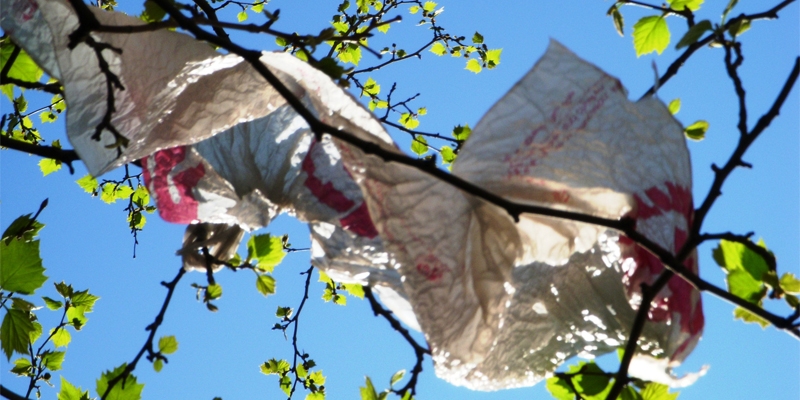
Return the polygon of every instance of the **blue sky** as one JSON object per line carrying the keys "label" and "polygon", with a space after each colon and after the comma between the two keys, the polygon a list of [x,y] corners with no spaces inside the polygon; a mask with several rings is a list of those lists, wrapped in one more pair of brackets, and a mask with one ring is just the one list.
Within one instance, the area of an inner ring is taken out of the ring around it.
{"label": "blue sky", "polygon": [[[11,151],[0,152],[1,225],[5,227],[20,214],[34,212],[44,197],[51,202],[39,219],[47,225],[41,233],[42,256],[50,281],[65,281],[101,297],[82,332],[73,333],[62,373],[73,384],[92,389],[101,372],[131,360],[146,339],[145,328],[157,314],[166,292],[158,282],[172,279],[180,265],[174,253],[182,241],[183,226],[168,224],[151,214],[139,240],[136,259],[131,258],[133,243],[121,204],[107,205],[85,193],[73,182],[87,173],[80,163],[74,176],[64,170],[43,178],[37,167],[38,158]],[[493,2],[464,0],[439,3],[446,8],[437,21],[452,32],[469,37],[478,30],[491,48],[504,48],[499,68],[476,75],[463,69],[465,61],[426,53],[422,57],[370,75],[387,88],[398,81],[398,98],[421,93],[414,107],[427,107],[429,114],[421,118],[420,130],[448,134],[456,124],[474,124],[542,55],[551,37],[620,80],[635,100],[653,84],[653,61],[662,72],[679,53],[671,47],[661,55],[635,56],[630,35],[632,25],[639,17],[654,14],[642,8],[625,7],[626,37],[619,37],[605,13],[611,1],[515,1]],[[179,286],[159,334],[176,336],[181,346],[159,374],[143,359],[134,374],[145,383],[144,399],[281,398],[276,376],[262,376],[257,366],[268,359],[290,357],[292,344],[272,329],[276,306],[298,306],[304,277],[297,275],[309,267],[308,253],[291,253],[276,270],[278,293],[265,299],[255,291],[251,274],[223,272],[217,278],[225,291],[217,313],[210,313],[195,298],[190,282],[205,283],[203,274],[188,274]],[[798,205],[800,198],[800,106],[796,87],[778,117],[745,157],[755,168],[737,170],[723,187],[723,194],[706,220],[705,232],[755,232],[777,256],[779,272],[800,273],[800,211]],[[695,371],[705,364],[712,366],[707,375],[682,392],[681,399],[737,398],[784,399],[800,396],[800,343],[775,329],[743,324],[732,319],[733,306],[710,296],[704,296],[706,324],[703,340],[678,371]],[[350,298],[346,308],[321,301],[323,285],[315,282],[301,320],[299,342],[327,376],[328,399],[354,399],[367,374],[381,390],[394,372],[413,367],[414,357],[410,347],[382,319],[373,317],[367,302]],[[695,203],[703,200],[713,177],[710,163],[724,164],[736,144],[736,105],[732,84],[724,73],[721,49],[706,48],[698,51],[674,78],[658,91],[661,100],[682,99],[682,107],[677,119],[687,125],[702,118],[711,124],[705,141],[689,143],[693,166]],[[747,93],[751,127],[775,98],[798,53],[798,7],[796,3],[784,9],[779,20],[754,22],[752,29],[741,37],[745,59],[741,72]],[[281,8],[281,18],[274,28],[286,31],[315,32],[326,26],[336,7],[335,2],[275,0],[267,9]],[[418,385],[419,398],[466,398],[475,399],[550,398],[543,386],[482,394],[455,387],[435,377],[429,360]],[[427,30],[414,26],[418,18],[405,13],[403,21],[390,29],[388,39],[372,38],[370,44],[377,49],[395,42],[410,50],[427,39]],[[308,247],[307,228],[284,215],[263,231],[278,234],[288,233],[294,247]],[[724,275],[711,258],[712,243],[698,248],[701,276],[722,286]],[[727,1],[706,1],[697,18],[717,21]],[[732,15],[763,11],[778,1],[742,2]],[[8,364],[3,360],[2,384],[23,393],[27,382],[8,373]],[[271,38],[239,38],[247,48],[274,49]],[[63,119],[43,129],[43,137],[64,139]],[[683,20],[670,18],[673,46],[686,30]],[[46,329],[56,323],[54,314],[42,309],[40,316]],[[613,369],[615,357],[604,357],[600,363]],[[39,294],[56,296],[49,282]],[[30,103],[47,101],[49,96],[29,96]],[[408,149],[408,137],[395,135],[402,147]],[[115,170],[102,178],[115,179],[123,174]],[[788,315],[788,309],[779,303],[773,310]],[[45,387],[45,398],[56,396]],[[2,98],[4,113],[10,103]],[[365,63],[375,62],[365,53]]]}

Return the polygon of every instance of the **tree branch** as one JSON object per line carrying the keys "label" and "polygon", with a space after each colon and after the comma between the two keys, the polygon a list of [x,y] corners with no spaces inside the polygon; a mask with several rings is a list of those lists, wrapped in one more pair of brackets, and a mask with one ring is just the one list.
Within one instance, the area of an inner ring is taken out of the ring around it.
{"label": "tree branch", "polygon": [[18,394],[17,394],[4,386],[0,384],[0,395],[1,395],[5,398],[11,400],[27,400],[26,398]]}
{"label": "tree branch", "polygon": [[71,162],[80,160],[77,154],[74,150],[64,150],[53,146],[37,145],[18,140],[5,136],[0,135],[0,147],[3,147],[31,154],[60,161],[68,166],[70,173],[74,175],[74,169]]}

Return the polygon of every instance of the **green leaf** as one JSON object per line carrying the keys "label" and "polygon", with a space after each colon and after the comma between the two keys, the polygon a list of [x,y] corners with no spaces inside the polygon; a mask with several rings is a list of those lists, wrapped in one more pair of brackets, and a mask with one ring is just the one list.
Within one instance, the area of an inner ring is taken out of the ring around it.
{"label": "green leaf", "polygon": [[155,371],[156,372],[160,372],[163,368],[163,363],[162,359],[158,358],[153,361],[153,367]]}
{"label": "green leaf", "polygon": [[473,34],[472,42],[475,44],[483,44],[484,40],[484,38],[480,33],[476,31],[474,35]]}
{"label": "green leaf", "polygon": [[410,113],[402,113],[400,119],[397,121],[401,124],[407,129],[412,130],[419,126],[419,122],[418,119],[414,118],[414,115]]}
{"label": "green leaf", "polygon": [[425,155],[428,151],[427,140],[422,136],[415,136],[412,141],[411,148],[412,152],[413,152],[419,156]]}
{"label": "green leaf", "polygon": [[610,377],[603,375],[604,371],[593,362],[581,362],[569,368],[569,373],[576,374],[572,379],[574,385],[578,392],[585,397],[592,396],[596,396],[604,399],[606,395],[600,395],[605,391],[610,389]]}
{"label": "green leaf", "polygon": [[280,305],[277,309],[276,313],[276,317],[281,318],[287,318],[291,317],[293,311],[291,307],[280,307]]}
{"label": "green leaf", "polygon": [[319,391],[315,392],[313,392],[306,395],[305,400],[324,400],[325,396],[323,392]]}
{"label": "green leaf", "polygon": [[342,295],[336,294],[337,295],[333,295],[332,299],[335,305],[336,304],[342,306],[346,306],[347,302],[347,298],[346,297]]}
{"label": "green leaf", "polygon": [[264,6],[264,2],[254,2],[252,6],[251,10],[256,13],[262,13],[263,11]]}
{"label": "green leaf", "polygon": [[283,245],[281,237],[268,234],[251,235],[247,243],[248,261],[254,259],[257,261],[257,268],[262,271],[273,273],[274,268],[282,261],[286,254],[283,250]]}
{"label": "green leaf", "polygon": [[92,312],[95,303],[100,297],[90,294],[87,289],[82,291],[74,292],[71,297],[72,305],[76,307],[83,307],[85,312]]}
{"label": "green leaf", "polygon": [[452,134],[455,139],[459,141],[466,141],[471,133],[471,129],[468,124],[464,124],[463,126],[461,125],[454,127]]}
{"label": "green leaf", "polygon": [[296,366],[297,375],[299,378],[304,379],[306,378],[308,374],[306,368],[301,364],[300,364]]}
{"label": "green leaf", "polygon": [[394,386],[395,384],[401,380],[402,380],[405,375],[406,371],[405,369],[402,369],[393,374],[390,380],[390,386]]}
{"label": "green leaf", "polygon": [[6,229],[3,233],[2,238],[8,245],[14,238],[25,242],[29,242],[34,240],[38,233],[45,225],[30,218],[32,214],[26,214],[15,219]]}
{"label": "green leaf", "polygon": [[412,6],[409,8],[409,12],[412,14],[415,14],[419,12],[420,8],[419,6]]}
{"label": "green leaf", "polygon": [[67,319],[72,326],[77,330],[80,330],[87,323],[88,319],[85,315],[85,307],[79,306],[81,307],[69,307],[67,310]]}
{"label": "green leaf", "polygon": [[45,296],[42,297],[48,309],[52,310],[56,310],[62,307],[63,303],[60,301],[55,300]]}
{"label": "green leaf", "polygon": [[65,352],[61,351],[57,351],[51,352],[46,350],[42,355],[42,364],[48,369],[52,371],[60,370],[65,356]]}
{"label": "green leaf", "polygon": [[428,13],[432,13],[435,9],[437,5],[438,4],[432,1],[426,1],[423,6],[423,10]]}
{"label": "green leaf", "polygon": [[256,285],[257,289],[262,295],[267,296],[275,293],[276,287],[276,281],[272,276],[265,274],[262,275],[258,275],[256,281]]}
{"label": "green leaf", "polygon": [[547,379],[546,384],[546,388],[553,398],[559,400],[575,400],[575,392],[571,388],[569,384],[566,380],[559,377],[555,377]]}
{"label": "green leaf", "polygon": [[139,18],[144,21],[149,23],[153,22],[157,22],[163,20],[166,14],[166,11],[153,1],[149,0],[144,1],[144,10]]}
{"label": "green leaf", "polygon": [[779,283],[782,290],[787,293],[794,294],[800,294],[800,280],[794,274],[790,272],[785,272],[781,277]]}
{"label": "green leaf", "polygon": [[42,267],[42,261],[39,250],[39,241],[37,240],[27,242],[19,240],[11,240],[10,242],[4,241],[0,242],[0,288],[7,291],[30,295],[41,286],[48,279],[44,274],[45,268]]}
{"label": "green leaf", "polygon": [[746,19],[740,19],[734,23],[728,28],[728,32],[731,37],[735,38],[740,35],[744,33],[750,29],[751,24],[750,20]]}
{"label": "green leaf", "polygon": [[116,189],[114,193],[114,194],[117,199],[124,200],[128,200],[134,192],[134,189],[127,185],[119,185]]}
{"label": "green leaf", "polygon": [[49,158],[42,158],[38,164],[43,175],[46,176],[61,169],[62,165],[62,161]]}
{"label": "green leaf", "polygon": [[350,294],[358,298],[363,299],[364,295],[363,286],[359,284],[355,283],[353,284],[342,284],[343,288]]}
{"label": "green leaf", "polygon": [[[28,82],[38,82],[41,78],[43,74],[43,70],[36,64],[24,50],[20,50],[13,64],[10,68],[8,73],[8,77]],[[0,70],[4,69],[8,61],[16,46],[7,39],[0,44]]]}
{"label": "green leaf", "polygon": [[312,380],[315,385],[320,386],[325,384],[326,378],[322,373],[322,370],[318,370],[316,371],[315,371],[310,374],[308,379]]}
{"label": "green leaf", "polygon": [[57,114],[56,114],[49,110],[45,110],[47,111],[44,111],[39,114],[40,120],[43,123],[52,123],[56,121],[57,119]]}
{"label": "green leaf", "polygon": [[502,49],[494,49],[486,51],[485,62],[488,69],[492,69],[496,67],[496,66],[500,64],[500,56],[502,52]]}
{"label": "green leaf", "polygon": [[14,361],[14,367],[9,371],[17,375],[24,376],[29,376],[32,371],[32,366],[30,360],[27,358],[19,358]]}
{"label": "green leaf", "polygon": [[670,112],[672,115],[676,115],[680,110],[681,106],[681,99],[677,98],[669,102],[668,108]]}
{"label": "green leaf", "polygon": [[282,375],[279,381],[279,385],[281,389],[287,396],[291,396],[291,390],[292,382],[291,377],[290,379],[288,375]]}
{"label": "green leaf", "polygon": [[30,333],[35,329],[29,317],[29,313],[14,309],[9,309],[4,317],[0,329],[0,343],[8,361],[15,350],[22,355],[27,354],[30,341]]}
{"label": "green leaf", "polygon": [[206,290],[206,294],[205,295],[207,300],[212,300],[220,298],[222,295],[222,287],[218,284],[215,283],[208,286]]}
{"label": "green leaf", "polygon": [[71,340],[71,336],[70,332],[65,327],[59,328],[53,335],[53,331],[51,328],[51,332],[52,336],[51,339],[56,347],[67,347]]}
{"label": "green leaf", "polygon": [[59,392],[57,396],[57,400],[89,400],[89,391],[82,391],[82,388],[74,386],[69,382],[61,375],[61,387]]}
{"label": "green leaf", "polygon": [[670,41],[670,34],[668,26],[663,16],[648,16],[640,19],[634,26],[633,31],[634,47],[636,51],[637,57],[650,53],[654,51],[660,54],[666,49]]}
{"label": "green leaf", "polygon": [[619,4],[615,3],[609,10],[606,14],[611,16],[615,29],[620,36],[624,37],[624,20],[623,16],[619,10]]}
{"label": "green leaf", "polygon": [[456,154],[455,154],[453,149],[449,146],[443,146],[440,151],[441,151],[442,159],[445,164],[450,164],[454,162],[456,158]]}
{"label": "green leaf", "polygon": [[693,44],[707,31],[713,30],[712,23],[708,20],[703,20],[690,28],[684,35],[680,40],[676,46],[676,50]]}
{"label": "green leaf", "polygon": [[[135,376],[131,374],[117,382],[111,390],[106,398],[108,400],[137,400],[141,399],[141,394],[144,384],[139,384]],[[96,391],[101,397],[108,387],[109,381],[122,374],[128,363],[124,363],[112,371],[105,371],[102,375],[96,382]]]}
{"label": "green leaf", "polygon": [[726,7],[723,12],[722,17],[722,24],[724,24],[730,12],[736,6],[738,2],[738,0],[729,0],[729,1]]}
{"label": "green leaf", "polygon": [[[747,271],[755,280],[762,281],[763,274],[767,272],[769,268],[765,260],[757,253],[748,248],[747,246],[741,243],[725,240],[720,240],[718,247],[714,249],[713,254],[715,261],[729,272],[740,270]],[[766,248],[762,241],[759,246]]]}
{"label": "green leaf", "polygon": [[286,45],[287,47],[287,41],[282,37],[276,37],[275,39],[275,43],[279,46],[285,47]]}
{"label": "green leaf", "polygon": [[93,194],[98,188],[98,181],[94,177],[88,174],[83,177],[77,180],[76,182],[86,193]]}
{"label": "green leaf", "polygon": [[704,0],[667,0],[673,10],[682,11],[687,7],[692,11],[697,11],[700,7],[703,4]]}
{"label": "green leaf", "polygon": [[282,360],[270,359],[270,360],[262,364],[260,368],[262,373],[266,375],[275,374],[279,374],[281,375],[287,373],[290,369],[290,364],[286,360]]}
{"label": "green leaf", "polygon": [[164,336],[159,339],[158,345],[159,351],[163,354],[170,354],[175,353],[178,349],[178,342],[175,336],[170,335],[168,336]]}
{"label": "green leaf", "polygon": [[438,41],[434,43],[429,51],[438,56],[442,56],[447,53],[447,49],[446,48],[442,43]]}
{"label": "green leaf", "polygon": [[426,115],[427,113],[427,108],[423,107],[417,109],[417,115],[422,116]]}
{"label": "green leaf", "polygon": [[653,382],[649,382],[641,391],[641,395],[643,400],[674,400],[678,398],[679,393],[674,393],[672,394],[668,392],[668,387],[669,386]]}
{"label": "green leaf", "polygon": [[746,323],[756,323],[760,325],[764,329],[771,324],[768,321],[760,317],[741,307],[736,307],[733,312],[734,318],[744,321]]}
{"label": "green leaf", "polygon": [[237,14],[237,19],[240,23],[245,21],[248,17],[246,10],[243,10]]}
{"label": "green leaf", "polygon": [[366,384],[365,387],[360,387],[360,394],[361,400],[378,400],[378,396],[372,383],[370,377],[365,377]]}
{"label": "green leaf", "polygon": [[370,96],[377,96],[380,92],[381,86],[378,84],[370,77],[363,86],[362,93],[362,97],[365,93]]}
{"label": "green leaf", "polygon": [[143,207],[150,203],[150,197],[149,192],[145,186],[141,185],[137,185],[137,189],[133,192],[132,201],[139,206]]}
{"label": "green leaf", "polygon": [[474,73],[480,73],[482,69],[480,62],[476,59],[470,59],[467,63],[465,69]]}
{"label": "green leaf", "polygon": [[709,125],[707,121],[699,120],[685,128],[684,132],[686,136],[690,139],[697,141],[703,140],[708,129]]}

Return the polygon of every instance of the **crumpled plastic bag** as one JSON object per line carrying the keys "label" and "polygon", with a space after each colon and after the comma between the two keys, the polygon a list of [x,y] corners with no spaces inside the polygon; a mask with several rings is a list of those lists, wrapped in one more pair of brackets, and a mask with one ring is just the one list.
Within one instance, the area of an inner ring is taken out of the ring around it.
{"label": "crumpled plastic bag", "polygon": [[[309,223],[312,237],[312,263],[338,281],[372,285],[386,304],[408,324],[423,331],[431,347],[437,375],[452,383],[483,391],[536,384],[573,355],[595,357],[624,345],[640,299],[640,283],[652,283],[663,269],[658,259],[614,231],[582,223],[525,213],[516,224],[503,210],[411,167],[386,162],[327,135],[318,142],[306,124],[266,82],[237,55],[222,55],[186,35],[165,31],[129,34],[91,33],[96,40],[122,49],[122,53],[102,52],[126,90],[113,92],[116,110],[111,121],[129,145],[122,147],[109,131],[92,138],[107,109],[105,76],[101,74],[93,50],[83,43],[70,51],[67,37],[77,26],[77,17],[64,0],[2,0],[2,28],[52,76],[63,82],[68,109],[67,135],[92,174],[97,175],[128,162],[142,158],[145,180],[167,222],[225,224],[230,226],[198,240],[190,226],[183,252],[186,267],[202,269],[202,262],[186,255],[199,245],[210,244],[223,257],[244,231],[266,226],[278,213],[288,212]],[[454,165],[452,173],[513,201],[613,218],[634,217],[637,230],[666,249],[677,251],[686,239],[693,213],[689,157],[681,127],[659,100],[649,97],[633,104],[619,82],[553,41],[545,55],[479,122]],[[630,374],[680,387],[692,383],[698,375],[675,378],[668,372],[688,355],[701,337],[703,318],[699,292],[675,276],[653,304]],[[321,121],[399,153],[378,120],[325,75],[288,54],[264,53],[261,60]],[[97,19],[107,25],[137,25],[138,19],[94,9]],[[697,272],[696,257],[692,254],[685,266]]]}

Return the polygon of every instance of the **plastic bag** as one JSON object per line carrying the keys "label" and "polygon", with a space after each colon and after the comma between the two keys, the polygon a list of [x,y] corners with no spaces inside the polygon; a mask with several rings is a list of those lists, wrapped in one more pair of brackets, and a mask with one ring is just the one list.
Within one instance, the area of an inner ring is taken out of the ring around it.
{"label": "plastic bag", "polygon": [[[566,220],[525,214],[516,224],[504,211],[413,168],[387,162],[330,137],[317,141],[306,124],[269,85],[236,55],[223,56],[184,34],[162,31],[135,34],[91,33],[96,40],[123,49],[122,53],[102,52],[126,90],[114,90],[115,109],[111,121],[121,136],[95,130],[107,111],[105,77],[98,69],[94,51],[82,42],[70,51],[67,37],[77,26],[77,18],[64,0],[2,0],[2,27],[51,75],[65,84],[69,139],[94,175],[142,157],[145,177],[163,218],[171,222],[226,224],[215,242],[199,242],[191,227],[183,251],[186,267],[203,267],[187,253],[203,243],[212,244],[224,256],[239,232],[265,226],[278,214],[286,211],[311,224],[312,263],[339,281],[373,285],[386,304],[410,325],[422,329],[431,347],[437,375],[455,384],[483,390],[533,385],[573,355],[592,357],[624,345],[640,298],[640,282],[652,282],[664,268],[657,259],[625,238],[603,228]],[[452,173],[511,200],[610,218],[635,217],[637,230],[666,249],[677,251],[685,240],[692,216],[690,165],[681,127],[657,98],[630,103],[619,82],[554,42],[539,62],[477,125],[454,166]],[[704,323],[699,293],[676,276],[653,304],[630,374],[679,386],[691,383],[697,376],[677,380],[667,372],[680,363],[698,342]],[[260,60],[324,122],[399,153],[375,117],[322,73],[288,54],[265,53]],[[134,25],[142,22],[120,14],[93,10],[103,25]],[[685,264],[697,271],[694,255]]]}

